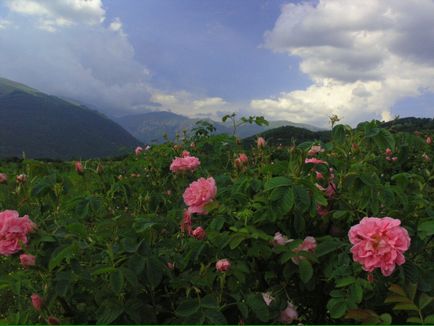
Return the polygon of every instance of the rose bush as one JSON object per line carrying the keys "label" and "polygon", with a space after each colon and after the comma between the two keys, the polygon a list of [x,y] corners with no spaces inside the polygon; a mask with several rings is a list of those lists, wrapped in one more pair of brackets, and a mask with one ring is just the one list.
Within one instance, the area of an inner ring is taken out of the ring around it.
{"label": "rose bush", "polygon": [[[434,167],[423,155],[434,157],[432,144],[426,141],[428,134],[393,133],[381,128],[374,121],[360,124],[355,130],[341,124],[334,127],[332,141],[326,144],[314,141],[287,147],[275,147],[263,137],[250,147],[243,147],[236,138],[223,135],[186,138],[181,142],[158,145],[117,160],[90,160],[82,163],[87,168],[81,171],[72,163],[23,160],[1,164],[1,173],[10,177],[0,184],[0,243],[6,244],[0,256],[0,318],[4,323],[17,324],[52,323],[87,324],[126,324],[181,323],[194,324],[351,323],[387,324],[392,323],[434,323],[434,259]],[[201,162],[187,173],[172,173],[169,166],[177,158],[195,157]],[[25,173],[27,179],[24,183],[15,177]]]}

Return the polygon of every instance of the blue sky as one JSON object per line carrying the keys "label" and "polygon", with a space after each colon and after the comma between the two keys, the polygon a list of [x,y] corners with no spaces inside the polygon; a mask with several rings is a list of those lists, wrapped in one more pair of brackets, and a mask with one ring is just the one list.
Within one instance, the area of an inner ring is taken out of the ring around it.
{"label": "blue sky", "polygon": [[329,0],[307,1],[258,0],[5,0],[0,3],[0,76],[19,81],[49,93],[80,101],[111,116],[120,116],[154,110],[168,110],[193,117],[210,117],[216,119],[227,113],[236,112],[242,115],[263,115],[270,120],[283,120],[327,126],[329,115],[336,114],[351,125],[370,119],[391,120],[395,115],[434,117],[434,23],[432,19],[434,4],[432,0],[397,1],[393,0]]}
{"label": "blue sky", "polygon": [[271,96],[288,89],[305,87],[310,84],[310,79],[298,70],[298,59],[284,54],[275,53],[261,46],[264,32],[273,28],[275,22],[280,13],[280,8],[284,1],[241,0],[199,1],[163,1],[159,0],[141,1],[105,1],[109,20],[119,16],[123,23],[123,29],[127,33],[139,59],[151,68],[154,85],[172,91],[182,88],[193,92],[222,97],[226,99],[236,101],[249,99],[256,96]]}

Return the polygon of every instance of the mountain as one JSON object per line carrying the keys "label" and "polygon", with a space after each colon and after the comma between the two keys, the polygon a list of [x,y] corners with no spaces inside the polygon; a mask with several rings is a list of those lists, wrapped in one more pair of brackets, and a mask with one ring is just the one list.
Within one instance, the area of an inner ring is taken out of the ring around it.
{"label": "mountain", "polygon": [[[163,135],[166,134],[168,138],[173,140],[177,133],[182,135],[183,130],[190,131],[200,119],[193,119],[167,111],[156,111],[152,112],[125,116],[114,120],[138,139],[145,143],[160,143],[164,141]],[[262,132],[271,129],[283,126],[294,126],[304,128],[313,131],[318,131],[322,129],[306,124],[299,124],[286,121],[270,121],[268,126],[262,126],[246,124],[237,129],[237,135],[242,138],[248,137]],[[216,128],[216,134],[225,133],[232,134],[233,131],[230,120],[225,123],[217,122],[207,119],[207,121],[213,123]]]}
{"label": "mountain", "polygon": [[292,126],[284,126],[281,127],[265,131],[257,135],[252,136],[244,139],[243,142],[245,145],[249,145],[253,144],[258,136],[264,137],[269,144],[278,145],[280,144],[285,145],[291,145],[293,141],[297,144],[299,144],[307,141],[320,140],[324,142],[328,142],[331,137],[331,133],[329,130],[313,131],[303,128]]}
{"label": "mountain", "polygon": [[0,158],[13,157],[21,157],[24,151],[26,158],[71,159],[105,157],[120,155],[132,150],[139,142],[119,125],[101,114],[86,107],[52,96],[43,93],[37,90],[16,82],[0,78]]}

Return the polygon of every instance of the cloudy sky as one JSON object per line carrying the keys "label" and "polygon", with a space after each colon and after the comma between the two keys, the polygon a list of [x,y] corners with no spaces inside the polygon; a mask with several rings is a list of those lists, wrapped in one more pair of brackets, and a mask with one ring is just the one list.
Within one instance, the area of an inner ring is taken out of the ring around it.
{"label": "cloudy sky", "polygon": [[351,125],[366,119],[390,120],[397,115],[434,117],[434,0],[329,0],[311,1],[253,0],[1,0],[0,5],[0,76],[18,81],[52,94],[78,100],[111,116],[119,116],[151,110],[165,110],[196,117],[208,116],[215,118],[229,112],[238,112],[242,115],[262,115],[271,120],[283,120],[327,126],[329,115],[336,114]]}

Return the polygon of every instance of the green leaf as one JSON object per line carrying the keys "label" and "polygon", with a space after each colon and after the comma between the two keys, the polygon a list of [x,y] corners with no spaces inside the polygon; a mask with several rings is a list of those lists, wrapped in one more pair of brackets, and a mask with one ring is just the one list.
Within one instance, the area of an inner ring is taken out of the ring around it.
{"label": "green leaf", "polygon": [[424,323],[429,325],[434,324],[434,314],[432,314],[424,318]]}
{"label": "green leaf", "polygon": [[236,248],[245,240],[246,240],[246,236],[241,234],[236,234],[234,235],[233,235],[231,240],[229,244],[230,249],[232,250]]}
{"label": "green leaf", "polygon": [[330,314],[331,318],[336,319],[338,319],[344,316],[347,310],[347,308],[346,301],[342,300],[338,300],[332,304],[329,309]]}
{"label": "green leaf", "polygon": [[293,207],[295,203],[295,198],[293,190],[290,188],[288,188],[284,193],[281,199],[281,206],[284,212],[285,213],[290,211]]}
{"label": "green leaf", "polygon": [[412,301],[406,297],[398,295],[390,295],[385,299],[384,303],[412,303]]}
{"label": "green leaf", "polygon": [[101,315],[99,315],[99,317],[96,323],[97,324],[101,324],[106,325],[110,324],[114,321],[123,313],[124,309],[122,305],[120,304],[110,304],[105,306],[103,311]]}
{"label": "green leaf", "polygon": [[246,301],[248,305],[257,317],[263,322],[267,322],[270,318],[268,308],[265,303],[261,295],[260,295],[253,293],[249,294]]}
{"label": "green leaf", "polygon": [[227,324],[227,321],[225,317],[220,311],[216,310],[214,310],[206,309],[205,311],[204,309],[204,314],[210,323],[216,325],[223,325]]}
{"label": "green leaf", "polygon": [[110,276],[110,284],[112,289],[115,293],[119,294],[122,289],[124,285],[124,277],[122,272],[120,269],[116,269]]}
{"label": "green leaf", "polygon": [[68,246],[67,246],[60,250],[55,252],[50,260],[48,265],[49,271],[51,271],[56,267],[60,265],[63,261],[64,260],[72,257],[74,253],[74,248],[76,247],[72,244]]}
{"label": "green leaf", "polygon": [[312,278],[313,274],[313,269],[311,263],[306,259],[302,259],[299,263],[299,276],[303,283],[306,283]]}
{"label": "green leaf", "polygon": [[395,310],[404,310],[417,311],[419,310],[417,306],[412,303],[398,303],[400,304],[396,304],[393,308]]}
{"label": "green leaf", "polygon": [[356,283],[351,286],[351,298],[354,302],[358,304],[362,301],[363,297],[363,291],[362,287],[358,284]]}
{"label": "green leaf", "polygon": [[111,273],[115,271],[116,269],[116,268],[109,266],[105,266],[97,269],[91,273],[92,276],[96,276],[102,274]]}
{"label": "green leaf", "polygon": [[354,283],[355,282],[355,278],[353,276],[350,276],[343,278],[336,281],[336,288],[345,287],[349,285]]}
{"label": "green leaf", "polygon": [[183,301],[178,305],[178,306],[175,312],[176,315],[182,317],[187,317],[192,315],[199,311],[200,307],[200,305],[197,300],[192,299],[188,299]]}
{"label": "green leaf", "polygon": [[290,186],[292,183],[290,179],[286,177],[282,176],[277,176],[279,177],[275,177],[269,180],[265,183],[264,190],[267,191],[274,189],[278,187]]}
{"label": "green leaf", "polygon": [[400,286],[396,284],[392,284],[388,289],[390,291],[404,297],[407,297],[407,295],[401,286]]}
{"label": "green leaf", "polygon": [[319,257],[323,256],[335,251],[340,248],[344,246],[345,246],[345,244],[338,241],[332,240],[327,240],[323,242],[319,243],[315,251],[316,256]]}
{"label": "green leaf", "polygon": [[422,293],[419,298],[419,306],[420,310],[424,309],[426,307],[433,301],[434,297],[432,297],[426,294],[427,293]]}
{"label": "green leaf", "polygon": [[434,220],[429,220],[431,221],[426,221],[419,224],[418,227],[418,232],[421,239],[423,240],[430,236],[434,235]]}
{"label": "green leaf", "polygon": [[154,288],[158,286],[162,280],[163,274],[162,276],[161,264],[160,260],[158,258],[151,256],[148,260],[146,266],[146,273],[147,279],[150,285]]}
{"label": "green leaf", "polygon": [[390,314],[388,313],[384,313],[380,315],[381,320],[382,320],[384,325],[388,325],[392,324],[392,318]]}
{"label": "green leaf", "polygon": [[409,323],[423,324],[423,323],[419,317],[409,317],[411,318],[407,318],[406,322]]}

